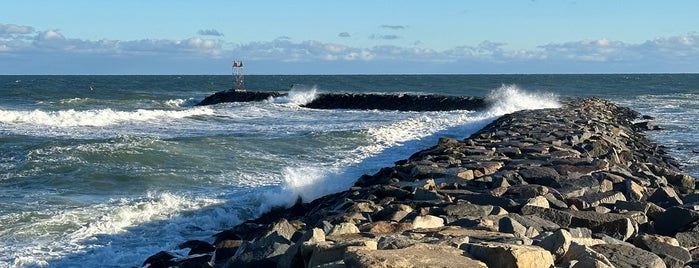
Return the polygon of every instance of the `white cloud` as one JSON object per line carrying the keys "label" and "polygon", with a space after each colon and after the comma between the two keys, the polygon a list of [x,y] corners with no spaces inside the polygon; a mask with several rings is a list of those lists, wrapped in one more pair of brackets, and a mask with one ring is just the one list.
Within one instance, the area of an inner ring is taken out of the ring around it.
{"label": "white cloud", "polygon": [[206,30],[201,30],[197,31],[198,36],[199,35],[212,36],[224,36],[224,34],[214,29],[208,29]]}
{"label": "white cloud", "polygon": [[28,34],[33,32],[34,30],[32,27],[12,24],[1,24],[0,22],[0,37],[1,35],[20,34]]}
{"label": "white cloud", "polygon": [[[114,40],[104,39],[95,41],[72,38],[64,35],[58,30],[35,31],[32,27],[9,24],[0,24],[0,60],[40,57],[46,53],[67,58],[85,57],[97,59],[112,59],[122,57],[132,57],[134,61],[159,59],[163,61],[180,60],[212,61],[232,57],[252,61],[307,64],[332,63],[339,68],[344,64],[350,66],[399,66],[403,63],[418,63],[436,66],[434,70],[459,71],[454,66],[487,66],[496,72],[511,72],[522,70],[529,72],[569,72],[640,71],[655,72],[676,71],[695,72],[699,70],[699,35],[695,33],[679,36],[661,37],[636,44],[628,43],[608,38],[545,44],[531,49],[508,49],[508,44],[486,40],[476,44],[467,44],[444,50],[436,50],[416,44],[412,47],[388,45],[369,47],[356,47],[343,44],[313,40],[293,41],[290,37],[282,36],[271,41],[236,44],[226,43],[222,40],[199,37],[171,39]],[[399,38],[399,36],[375,36],[385,39]],[[2,66],[11,66],[0,64],[0,73],[8,73]],[[324,71],[332,73],[334,69],[320,68]]]}

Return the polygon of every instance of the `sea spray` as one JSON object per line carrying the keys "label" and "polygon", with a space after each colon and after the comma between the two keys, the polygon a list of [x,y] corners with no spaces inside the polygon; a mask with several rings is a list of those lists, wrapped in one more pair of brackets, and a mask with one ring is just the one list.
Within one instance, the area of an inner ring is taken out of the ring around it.
{"label": "sea spray", "polygon": [[279,190],[272,193],[267,193],[268,199],[259,212],[264,212],[270,207],[288,207],[299,201],[308,202],[320,197],[348,189],[358,177],[367,172],[373,172],[396,161],[396,157],[404,157],[416,151],[433,145],[440,136],[449,136],[461,138],[465,138],[499,116],[520,110],[531,109],[555,108],[560,106],[557,95],[548,93],[533,93],[525,91],[514,85],[504,85],[488,94],[488,101],[493,104],[484,111],[475,113],[462,111],[431,113],[413,113],[416,117],[397,122],[390,125],[367,129],[367,133],[372,139],[371,144],[362,146],[337,159],[333,169],[316,167],[285,167],[284,172],[284,180]]}
{"label": "sea spray", "polygon": [[318,90],[316,86],[311,86],[311,87],[300,85],[294,85],[290,91],[286,95],[278,97],[270,97],[267,101],[278,104],[287,104],[297,106],[301,106],[312,102],[315,98]]}

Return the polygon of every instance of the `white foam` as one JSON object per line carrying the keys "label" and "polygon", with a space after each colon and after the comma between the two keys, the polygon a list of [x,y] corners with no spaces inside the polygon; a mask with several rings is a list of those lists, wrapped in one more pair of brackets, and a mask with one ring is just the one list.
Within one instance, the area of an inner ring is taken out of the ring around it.
{"label": "white foam", "polygon": [[175,107],[173,108],[182,107],[190,107],[194,106],[202,100],[194,98],[189,98],[187,99],[173,99],[165,101],[165,105],[169,107]]}
{"label": "white foam", "polygon": [[261,213],[266,211],[269,207],[293,205],[299,197],[306,203],[325,195],[348,189],[361,174],[390,165],[393,161],[404,158],[416,151],[433,145],[440,136],[453,136],[463,138],[476,131],[489,122],[502,115],[520,110],[550,108],[560,107],[557,95],[547,93],[533,93],[522,90],[515,85],[504,85],[489,94],[488,98],[492,105],[485,111],[476,113],[463,111],[449,112],[403,113],[416,116],[384,126],[368,128],[367,133],[372,139],[369,145],[363,146],[339,156],[335,162],[328,166],[320,166],[288,167],[284,169],[284,179],[280,190],[267,193],[266,203],[261,208]]}
{"label": "white foam", "polygon": [[[208,230],[222,227],[223,222],[239,222],[234,213],[227,211],[220,213],[213,211],[206,211],[215,219],[204,217],[182,217],[183,213],[222,203],[224,200],[212,198],[194,198],[168,193],[151,193],[139,199],[124,198],[107,203],[56,212],[47,211],[40,213],[51,215],[41,220],[13,229],[13,235],[16,239],[13,248],[0,249],[0,267],[6,265],[16,267],[36,266],[41,267],[49,265],[59,267],[114,265],[120,263],[125,265],[141,263],[146,257],[161,249],[164,245],[157,243],[163,240],[169,243],[178,243],[182,241],[181,233],[186,226],[195,226]],[[172,226],[148,225],[147,223],[161,220],[173,221]],[[92,256],[90,260],[70,258],[75,254],[79,256],[86,254]],[[159,236],[160,240],[153,240],[152,236]],[[138,243],[140,247],[134,247],[133,243]],[[109,261],[100,263],[100,259]],[[45,248],[52,248],[47,252]],[[181,254],[186,254],[185,249]]]}
{"label": "white foam", "polygon": [[286,96],[276,97],[270,97],[270,101],[274,103],[281,104],[290,104],[298,106],[304,105],[309,103],[315,99],[317,92],[317,87],[315,86],[310,87],[295,85],[288,93]]}
{"label": "white foam", "polygon": [[51,111],[34,110],[32,111],[10,110],[0,110],[0,123],[13,124],[22,124],[46,126],[66,127],[85,126],[106,126],[131,121],[147,121],[167,119],[175,119],[199,115],[210,115],[214,113],[212,109],[204,107],[199,107],[195,108],[182,110],[151,110],[139,109],[135,111],[118,111],[110,109],[84,110],[77,110],[71,109],[67,110]]}

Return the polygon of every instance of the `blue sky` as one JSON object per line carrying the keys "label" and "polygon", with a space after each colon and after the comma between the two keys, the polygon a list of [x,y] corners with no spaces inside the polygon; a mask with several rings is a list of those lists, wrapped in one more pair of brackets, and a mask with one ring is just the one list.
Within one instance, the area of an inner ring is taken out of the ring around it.
{"label": "blue sky", "polygon": [[467,74],[490,73],[616,73],[699,72],[699,21],[695,14],[699,7],[699,1],[542,0],[496,1],[415,1],[411,0],[333,1],[310,0],[306,1],[194,1],[160,0],[138,1],[98,1],[86,0],[44,1],[3,1],[0,10],[0,74],[228,74],[232,60],[243,60],[248,74],[393,74],[448,73]]}

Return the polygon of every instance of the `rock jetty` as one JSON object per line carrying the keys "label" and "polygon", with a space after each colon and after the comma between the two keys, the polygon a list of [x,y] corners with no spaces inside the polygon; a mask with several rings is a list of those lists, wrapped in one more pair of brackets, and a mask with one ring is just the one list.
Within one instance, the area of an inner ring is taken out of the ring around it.
{"label": "rock jetty", "polygon": [[299,202],[291,208],[276,210],[217,234],[213,244],[201,241],[188,241],[180,246],[190,249],[190,257],[179,258],[162,251],[144,262],[151,267],[699,267],[699,192],[694,178],[679,171],[677,163],[667,156],[663,148],[647,140],[643,133],[648,124],[633,122],[640,116],[637,112],[601,99],[564,99],[562,108],[520,111],[501,117],[464,140],[442,138],[434,147],[423,150],[372,175],[363,175],[351,189],[314,200],[309,203]]}
{"label": "rock jetty", "polygon": [[[346,93],[318,93],[312,101],[301,106],[316,109],[354,109],[416,111],[438,111],[461,110],[480,110],[486,107],[487,103],[483,98],[464,96],[426,95],[394,94],[368,94]],[[230,90],[216,93],[207,97],[196,105],[209,105],[226,102],[244,102],[263,101],[272,98],[287,96],[289,93],[257,91],[238,91]]]}

